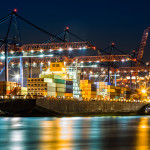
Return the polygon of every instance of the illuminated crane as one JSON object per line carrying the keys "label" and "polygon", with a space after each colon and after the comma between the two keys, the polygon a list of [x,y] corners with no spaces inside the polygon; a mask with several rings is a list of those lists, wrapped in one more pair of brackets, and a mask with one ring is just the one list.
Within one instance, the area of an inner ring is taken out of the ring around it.
{"label": "illuminated crane", "polygon": [[149,26],[148,28],[144,30],[141,42],[139,48],[138,54],[137,55],[137,59],[136,66],[140,66],[140,63],[142,59],[144,51],[144,49],[146,45],[147,40],[150,28]]}

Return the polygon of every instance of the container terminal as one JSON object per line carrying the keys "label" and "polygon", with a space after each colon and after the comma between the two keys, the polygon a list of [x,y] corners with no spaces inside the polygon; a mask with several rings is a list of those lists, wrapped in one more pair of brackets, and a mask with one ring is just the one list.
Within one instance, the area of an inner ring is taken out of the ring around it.
{"label": "container terminal", "polygon": [[[117,48],[114,43],[105,49],[101,49],[90,42],[82,39],[70,31],[69,26],[62,32],[56,35],[54,35],[32,23],[18,14],[15,8],[14,11],[0,20],[0,24],[5,22],[9,22],[8,30],[4,39],[0,39],[1,44],[0,47],[0,65],[1,69],[0,74],[1,78],[0,85],[0,93],[1,101],[9,99],[13,100],[20,99],[43,99],[52,100],[85,101],[121,102],[132,103],[150,103],[150,96],[149,92],[150,84],[149,80],[150,78],[150,66],[149,62],[144,63],[142,59],[150,28],[145,29],[138,50],[132,50],[132,54],[127,54],[123,51]],[[32,26],[50,37],[51,38],[41,43],[25,44],[21,41],[20,32],[17,20],[19,19]],[[13,32],[15,32],[15,36],[11,37],[12,26],[16,26]],[[75,41],[70,41],[72,36]]]}

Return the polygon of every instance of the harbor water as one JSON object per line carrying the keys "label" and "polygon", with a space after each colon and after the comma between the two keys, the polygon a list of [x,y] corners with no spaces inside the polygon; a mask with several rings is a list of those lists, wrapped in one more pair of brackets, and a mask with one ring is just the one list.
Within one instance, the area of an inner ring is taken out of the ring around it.
{"label": "harbor water", "polygon": [[105,116],[101,117],[60,117],[62,118],[54,117],[0,117],[0,150],[98,150],[150,150],[150,116]]}

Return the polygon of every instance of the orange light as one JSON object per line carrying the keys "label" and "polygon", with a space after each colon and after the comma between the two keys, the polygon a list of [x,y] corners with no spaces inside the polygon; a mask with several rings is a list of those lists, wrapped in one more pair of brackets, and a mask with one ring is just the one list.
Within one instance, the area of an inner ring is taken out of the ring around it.
{"label": "orange light", "polygon": [[133,61],[136,61],[136,59],[133,59]]}
{"label": "orange light", "polygon": [[17,12],[17,9],[16,8],[12,11]]}
{"label": "orange light", "polygon": [[116,45],[114,44],[116,43],[112,43],[112,46]]}

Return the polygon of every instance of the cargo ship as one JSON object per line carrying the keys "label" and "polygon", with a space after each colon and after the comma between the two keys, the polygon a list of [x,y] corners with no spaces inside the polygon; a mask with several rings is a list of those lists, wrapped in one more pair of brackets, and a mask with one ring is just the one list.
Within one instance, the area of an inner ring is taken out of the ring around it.
{"label": "cargo ship", "polygon": [[[39,78],[27,78],[27,87],[22,87],[18,84],[13,82],[0,82],[1,94],[1,99],[0,109],[8,113],[23,113],[32,111],[34,109],[41,111],[41,113],[46,111],[51,112],[58,114],[66,114],[64,115],[71,114],[87,114],[91,113],[91,114],[95,113],[100,114],[104,113],[135,112],[144,107],[146,107],[149,114],[149,109],[146,105],[149,101],[139,101],[142,96],[138,90],[133,90],[129,88],[115,86],[108,82],[100,82],[92,80],[86,79],[81,79],[81,75],[80,70],[74,69],[70,69],[66,67],[64,62],[52,62],[48,68],[43,68],[42,72],[39,74]],[[108,109],[105,109],[107,104]],[[6,109],[3,107],[7,105]],[[5,92],[5,96],[2,95]],[[14,108],[11,108],[13,104]],[[69,109],[74,108],[71,110]]]}

